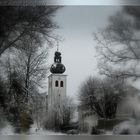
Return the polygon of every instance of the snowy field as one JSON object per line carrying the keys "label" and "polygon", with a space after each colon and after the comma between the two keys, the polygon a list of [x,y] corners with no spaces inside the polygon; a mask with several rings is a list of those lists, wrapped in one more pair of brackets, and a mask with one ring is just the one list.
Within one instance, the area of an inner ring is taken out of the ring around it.
{"label": "snowy field", "polygon": [[[56,132],[44,130],[42,129],[36,130],[36,128],[34,127],[32,127],[29,132],[24,135],[66,135],[63,133]],[[13,127],[11,125],[7,125],[7,126],[0,130],[0,135],[20,135],[22,134],[14,133]]]}
{"label": "snowy field", "polygon": [[[68,134],[63,133],[50,131],[41,129],[37,130],[36,131],[36,127],[32,127],[28,133],[24,133],[18,134],[20,133],[14,133],[13,127],[11,125],[7,125],[7,126],[0,130],[0,134],[1,136],[5,135],[3,136],[7,135],[6,136],[10,135],[14,136],[12,135],[27,135],[38,136],[42,135],[41,136],[45,135],[43,136],[47,135],[51,135],[49,136],[53,135],[51,136],[58,135],[63,136]],[[112,132],[111,131],[107,131],[106,134],[103,135],[112,135]],[[77,135],[86,136],[91,134],[82,133]]]}

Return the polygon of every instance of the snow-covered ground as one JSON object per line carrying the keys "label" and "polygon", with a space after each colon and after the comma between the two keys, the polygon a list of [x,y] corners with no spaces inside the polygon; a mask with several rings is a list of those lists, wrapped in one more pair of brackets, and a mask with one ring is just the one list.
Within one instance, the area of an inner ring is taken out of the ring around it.
{"label": "snow-covered ground", "polygon": [[105,135],[112,135],[112,131],[106,131]]}
{"label": "snow-covered ground", "polygon": [[11,125],[7,125],[2,129],[0,131],[0,135],[14,135],[13,127]]}
{"label": "snow-covered ground", "polygon": [[[32,125],[29,131],[30,132],[24,133],[26,134],[22,133],[22,135],[24,135],[68,135],[64,133],[51,131],[42,129],[43,128],[37,129],[37,127],[35,123],[34,125]],[[0,129],[0,135],[21,135],[20,133],[15,133],[13,127],[9,124],[7,124],[4,128]],[[112,132],[110,131],[106,131],[106,133],[102,135],[112,135]],[[90,133],[86,134],[88,133],[84,134],[86,133],[80,133],[77,135],[90,135]]]}
{"label": "snow-covered ground", "polygon": [[[24,135],[66,135],[64,133],[56,132],[45,130],[44,131],[41,127],[38,131],[36,127],[32,127],[29,132]],[[0,131],[0,135],[19,135],[21,134],[15,133],[14,134],[14,130],[12,126],[8,124],[9,125],[7,125],[2,129]]]}
{"label": "snow-covered ground", "polygon": [[[29,132],[24,135],[67,135],[65,134],[60,132],[56,132],[45,130],[44,131],[41,127],[38,131],[36,127],[32,127]],[[0,130],[0,135],[20,135],[22,134],[15,133],[14,134],[14,130],[12,126],[8,124],[7,126]],[[112,135],[112,132],[111,131],[107,131],[104,135]],[[82,133],[80,134],[78,135],[89,135],[91,134],[87,134]],[[25,133],[21,133],[23,134]]]}
{"label": "snow-covered ground", "polygon": [[30,131],[29,135],[66,135],[64,133],[56,132],[45,130],[42,129],[42,128],[36,131],[36,128],[31,128]]}

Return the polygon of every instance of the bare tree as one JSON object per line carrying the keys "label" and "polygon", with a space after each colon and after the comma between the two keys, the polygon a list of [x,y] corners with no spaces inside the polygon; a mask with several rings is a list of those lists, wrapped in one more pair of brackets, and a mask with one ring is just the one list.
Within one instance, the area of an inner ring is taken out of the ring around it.
{"label": "bare tree", "polygon": [[[7,116],[6,116],[9,121],[13,123],[14,126],[19,127],[24,126],[22,127],[28,128],[32,122],[31,113],[30,102],[33,102],[34,93],[39,93],[39,87],[42,87],[42,82],[45,78],[48,68],[47,63],[48,49],[57,38],[52,31],[58,27],[54,21],[53,22],[53,17],[55,13],[59,7],[53,6],[26,7],[10,7],[1,7],[0,12],[0,58],[1,56],[0,62],[1,76],[6,82],[6,86],[3,88],[5,93],[1,99],[2,104],[4,100],[4,110]],[[6,58],[8,55],[8,59]]]}
{"label": "bare tree", "polygon": [[29,111],[28,105],[26,101],[26,89],[22,86],[23,84],[23,82],[20,76],[16,72],[11,72],[10,78],[11,76],[11,82],[10,89],[8,89],[8,96],[6,96],[6,102],[5,100],[6,105],[5,111],[6,116],[5,116],[8,121],[14,126],[14,129],[16,132],[27,131],[29,130],[31,124],[33,123],[30,112]]}
{"label": "bare tree", "polygon": [[46,105],[46,93],[41,93],[41,94],[36,91],[34,91],[34,95],[32,97],[32,101],[30,105],[30,107],[32,111],[32,117],[34,121],[34,122],[36,125],[37,129],[41,129],[39,128],[44,127],[44,123],[46,119],[47,114]]}
{"label": "bare tree", "polygon": [[[48,52],[47,48],[45,49],[37,47],[37,43],[33,43],[32,40],[28,40],[22,44],[22,46],[20,50],[14,50],[13,53],[12,57],[9,64],[9,60],[7,65],[8,79],[9,81],[7,89],[6,88],[8,94],[5,93],[6,97],[5,96],[6,100],[5,102],[6,106],[4,109],[7,116],[7,118],[15,127],[16,131],[20,131],[23,129],[22,126],[29,129],[30,123],[32,123],[31,118],[31,112],[33,112],[31,104],[32,106],[33,102],[34,104],[38,103],[34,100],[39,93],[38,87],[42,87],[42,81],[46,76],[47,70],[48,72],[48,67],[46,66],[46,62],[48,54]],[[23,46],[26,45],[26,47]],[[24,116],[21,115],[24,114]]]}
{"label": "bare tree", "polygon": [[64,100],[62,110],[63,110],[62,115],[63,121],[63,125],[66,126],[70,125],[71,120],[72,120],[74,115],[75,107],[73,100],[71,97],[68,97]]}
{"label": "bare tree", "polygon": [[108,26],[104,29],[95,34],[94,33],[94,37],[97,42],[97,50],[99,53],[99,67],[102,73],[107,75],[112,74],[113,76],[114,70],[118,72],[118,76],[124,77],[125,78],[130,77],[135,78],[139,78],[140,76],[139,70],[140,66],[139,64],[140,60],[140,40],[139,38],[140,34],[140,30],[139,26],[140,20],[139,15],[140,17],[140,12],[139,7],[135,6],[137,7],[126,6],[121,11],[110,17]]}
{"label": "bare tree", "polygon": [[106,78],[102,80],[97,78],[91,77],[85,81],[82,85],[80,91],[79,100],[80,98],[80,104],[83,109],[87,111],[87,113],[91,113],[90,112],[97,115],[100,118],[110,119],[115,118],[116,113],[117,109],[117,107],[119,100],[123,95],[125,91],[124,89],[124,85],[122,80],[120,79],[114,79]]}
{"label": "bare tree", "polygon": [[59,7],[55,6],[38,6],[34,7],[28,6],[29,7],[23,6],[24,7],[18,6],[2,6],[0,9],[0,51],[0,55],[4,53],[7,49],[12,47],[19,48],[20,48],[19,44],[21,41],[22,37],[29,36],[33,37],[31,38],[40,42],[40,46],[45,39],[50,45],[55,38],[55,37],[52,33],[53,29],[57,28],[57,26],[55,22],[54,23],[52,18]]}
{"label": "bare tree", "polygon": [[36,42],[30,38],[24,38],[20,47],[22,48],[19,50],[15,50],[13,53],[14,55],[11,61],[12,64],[13,62],[13,68],[18,74],[24,82],[23,86],[27,91],[27,100],[29,95],[31,96],[31,95],[34,90],[38,90],[38,86],[39,88],[43,88],[42,83],[43,85],[42,81],[46,78],[46,75],[48,71],[47,61],[48,53],[48,47],[45,46],[39,49],[38,42]]}
{"label": "bare tree", "polygon": [[76,108],[72,98],[71,97],[68,97],[64,98],[61,104],[61,105],[57,103],[56,103],[54,108],[53,109],[53,113],[54,113],[52,118],[49,118],[49,115],[45,124],[45,128],[47,129],[50,128],[48,129],[53,129],[57,131],[65,131],[69,129],[68,127],[69,127],[74,115],[75,110]]}

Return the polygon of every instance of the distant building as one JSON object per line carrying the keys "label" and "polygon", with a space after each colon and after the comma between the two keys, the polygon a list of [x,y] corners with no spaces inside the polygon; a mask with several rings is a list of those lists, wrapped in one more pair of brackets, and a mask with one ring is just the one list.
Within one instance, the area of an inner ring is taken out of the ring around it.
{"label": "distant building", "polygon": [[126,89],[126,91],[127,95],[126,93],[120,101],[119,101],[117,110],[116,117],[117,119],[122,120],[128,119],[133,117],[133,115],[137,114],[138,108],[140,104],[140,97],[139,95],[140,91],[134,87],[132,86],[128,86]]}
{"label": "distant building", "polygon": [[54,61],[54,65],[53,63],[50,69],[51,74],[48,77],[48,109],[48,124],[50,128],[55,128],[55,126],[63,123],[62,115],[63,111],[62,108],[63,102],[66,98],[66,91],[67,77],[68,76],[63,74],[65,71],[65,67],[61,62],[61,53],[57,51],[55,52]]}

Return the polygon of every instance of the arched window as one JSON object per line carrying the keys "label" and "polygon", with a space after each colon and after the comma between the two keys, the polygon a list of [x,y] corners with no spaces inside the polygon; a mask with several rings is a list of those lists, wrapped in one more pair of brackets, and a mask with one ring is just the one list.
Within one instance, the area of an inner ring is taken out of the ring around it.
{"label": "arched window", "polygon": [[63,81],[61,81],[60,84],[61,87],[63,87]]}
{"label": "arched window", "polygon": [[55,81],[55,86],[58,87],[58,81]]}

